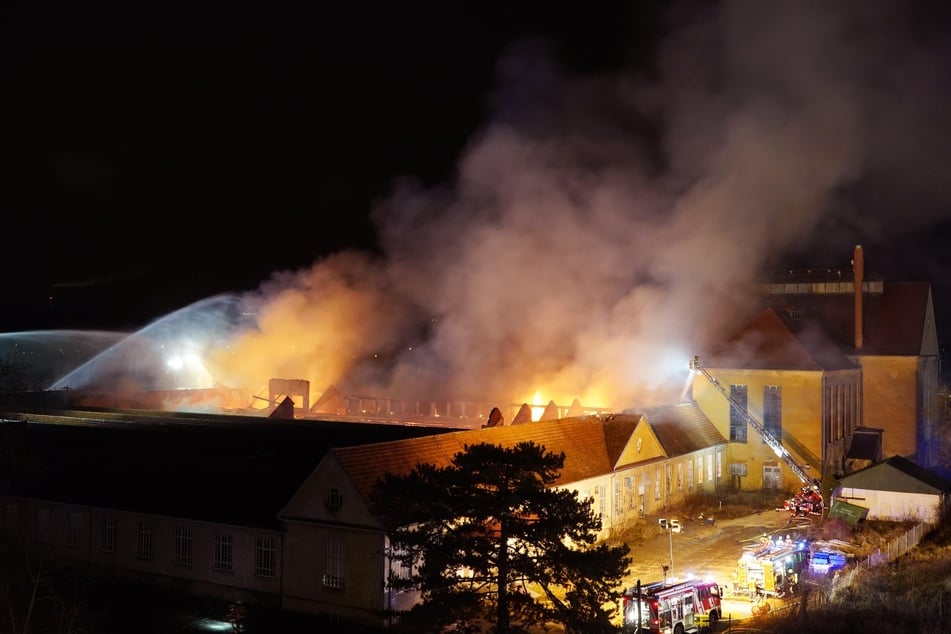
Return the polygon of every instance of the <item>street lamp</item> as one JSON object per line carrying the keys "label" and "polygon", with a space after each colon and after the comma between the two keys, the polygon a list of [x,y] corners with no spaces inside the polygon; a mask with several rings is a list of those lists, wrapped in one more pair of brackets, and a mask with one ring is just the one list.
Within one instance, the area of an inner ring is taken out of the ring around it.
{"label": "street lamp", "polygon": [[672,544],[672,536],[673,535],[675,523],[679,529],[679,521],[675,520],[669,520],[666,518],[659,518],[658,522],[661,528],[667,531],[669,538],[669,567],[664,565],[665,585],[668,571],[670,572],[671,578],[673,578],[674,570]]}

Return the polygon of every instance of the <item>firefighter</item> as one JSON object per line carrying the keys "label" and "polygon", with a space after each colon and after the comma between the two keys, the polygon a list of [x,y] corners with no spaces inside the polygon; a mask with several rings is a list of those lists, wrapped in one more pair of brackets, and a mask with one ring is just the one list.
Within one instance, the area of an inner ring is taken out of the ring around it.
{"label": "firefighter", "polygon": [[246,607],[241,600],[229,605],[227,613],[227,617],[232,627],[233,632],[237,633],[245,631],[245,621],[247,614]]}
{"label": "firefighter", "polygon": [[749,586],[750,596],[750,600],[755,603],[757,599],[763,592],[763,586],[756,580],[750,578]]}

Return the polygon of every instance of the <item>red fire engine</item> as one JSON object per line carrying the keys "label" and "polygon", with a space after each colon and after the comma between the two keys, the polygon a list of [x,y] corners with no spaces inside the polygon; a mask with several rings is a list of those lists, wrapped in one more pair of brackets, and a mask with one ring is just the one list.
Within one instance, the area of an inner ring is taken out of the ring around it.
{"label": "red fire engine", "polygon": [[785,500],[784,505],[784,510],[789,511],[795,517],[805,517],[808,515],[822,515],[823,511],[823,499],[820,491],[818,487],[814,485],[802,486],[799,493],[792,498]]}
{"label": "red fire engine", "polygon": [[706,628],[716,625],[722,615],[720,586],[712,580],[698,579],[690,579],[685,581],[667,583],[663,581],[628,589],[623,595],[622,605],[623,623],[626,631],[662,634],[682,634],[686,632],[697,632],[701,626]]}

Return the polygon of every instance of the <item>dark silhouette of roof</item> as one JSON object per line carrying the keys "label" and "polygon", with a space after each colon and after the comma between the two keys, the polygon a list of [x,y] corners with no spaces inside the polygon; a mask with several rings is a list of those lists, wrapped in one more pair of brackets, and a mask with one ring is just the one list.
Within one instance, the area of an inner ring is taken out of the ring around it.
{"label": "dark silhouette of roof", "polygon": [[818,322],[811,320],[794,320],[771,305],[765,309],[743,328],[704,358],[704,364],[710,367],[752,369],[826,371],[858,368],[845,354],[838,343],[828,336]]}
{"label": "dark silhouette of roof", "polygon": [[257,417],[154,413],[65,411],[61,412],[0,412],[0,492],[53,501],[250,526],[268,526],[327,452],[336,447],[443,434],[448,428],[337,421],[290,421]]}
{"label": "dark silhouette of roof", "polygon": [[[888,282],[883,285],[883,293],[863,293],[862,329],[863,339],[862,354],[883,355],[917,356],[921,351],[931,286],[929,282]],[[776,307],[785,314],[798,316],[805,320],[822,323],[824,331],[834,342],[844,349],[855,352],[855,299],[852,293],[837,294],[791,294],[773,298]]]}

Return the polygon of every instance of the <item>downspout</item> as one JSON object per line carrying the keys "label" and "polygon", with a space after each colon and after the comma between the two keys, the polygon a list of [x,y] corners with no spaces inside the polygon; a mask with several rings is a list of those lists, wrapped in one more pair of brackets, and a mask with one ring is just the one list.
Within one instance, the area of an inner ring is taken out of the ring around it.
{"label": "downspout", "polygon": [[280,532],[280,547],[281,557],[279,583],[279,608],[282,612],[285,608],[285,567],[286,563],[285,552],[286,540],[287,524],[282,521],[282,530]]}
{"label": "downspout", "polygon": [[864,257],[862,245],[856,245],[854,249],[853,261],[854,281],[854,345],[856,350],[861,350],[863,346],[863,294],[864,272]]}
{"label": "downspout", "polygon": [[88,528],[87,539],[87,574],[92,575],[93,569],[93,558],[92,554],[93,550],[93,510],[91,507],[87,507],[87,517],[88,519],[87,524]]}

